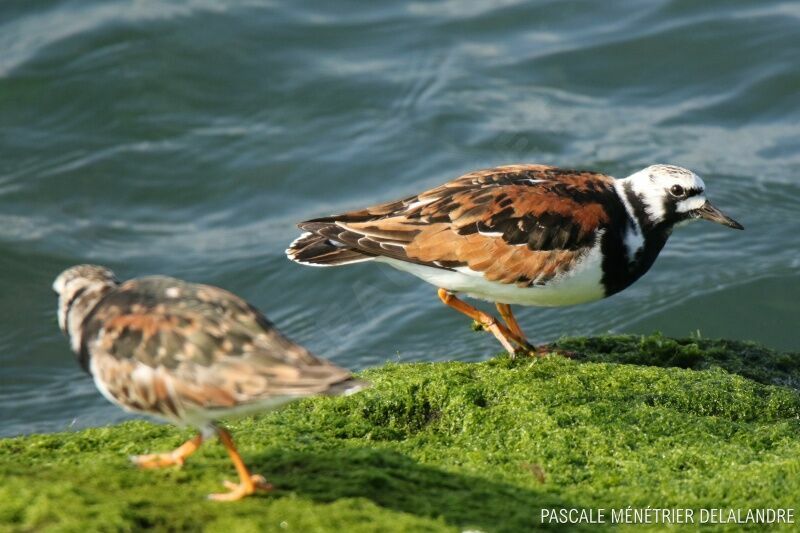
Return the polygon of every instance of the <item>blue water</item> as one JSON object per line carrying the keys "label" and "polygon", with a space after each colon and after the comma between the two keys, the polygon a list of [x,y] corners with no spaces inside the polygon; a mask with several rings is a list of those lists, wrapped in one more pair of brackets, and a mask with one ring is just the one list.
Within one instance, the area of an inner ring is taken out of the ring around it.
{"label": "blue water", "polygon": [[284,259],[283,249],[297,234],[294,222],[411,194],[477,168],[517,162],[534,162],[599,170],[621,177],[657,161],[687,166],[705,178],[711,200],[746,226],[744,233],[701,222],[676,232],[651,272],[631,288],[608,300],[572,308],[520,310],[525,330],[538,341],[611,331],[751,339],[779,349],[800,351],[800,69],[800,5],[796,2],[701,2],[686,0],[598,2],[558,1],[437,2],[157,1],[5,1],[0,9],[0,436],[99,425],[125,417],[100,396],[76,364],[56,325],[52,280],[61,269],[78,262],[105,263],[124,278],[159,273],[222,286],[248,298],[297,341],[342,365],[360,369],[391,360],[482,360],[499,351],[491,336],[470,332],[468,320],[438,303],[433,287],[405,274],[372,264],[325,270],[300,267]]}

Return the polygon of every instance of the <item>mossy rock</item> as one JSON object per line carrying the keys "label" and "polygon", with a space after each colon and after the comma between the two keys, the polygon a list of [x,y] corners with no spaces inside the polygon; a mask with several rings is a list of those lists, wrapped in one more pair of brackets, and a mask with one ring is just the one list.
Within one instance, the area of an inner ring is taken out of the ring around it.
{"label": "mossy rock", "polygon": [[[140,471],[130,466],[127,455],[172,449],[191,436],[191,431],[140,421],[70,433],[0,439],[0,530],[133,531],[148,527],[165,530],[256,531],[524,531],[540,528],[595,531],[612,526],[542,525],[541,508],[607,509],[627,508],[794,508],[800,499],[800,367],[797,354],[781,354],[753,344],[692,339],[678,340],[657,336],[619,336],[560,340],[553,347],[571,355],[511,361],[506,355],[481,363],[388,364],[362,373],[375,387],[351,397],[307,399],[275,412],[228,423],[251,470],[264,474],[277,488],[274,492],[233,503],[210,502],[203,496],[221,489],[221,480],[235,475],[223,447],[209,442],[179,470]],[[636,531],[661,530],[661,524],[616,526]],[[739,529],[730,524],[716,526],[716,530]]]}

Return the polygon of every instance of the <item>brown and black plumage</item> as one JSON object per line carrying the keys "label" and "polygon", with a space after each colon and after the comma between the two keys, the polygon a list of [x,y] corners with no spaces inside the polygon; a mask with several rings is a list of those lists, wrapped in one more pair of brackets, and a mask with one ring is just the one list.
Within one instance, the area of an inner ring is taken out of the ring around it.
{"label": "brown and black plumage", "polygon": [[[513,355],[517,347],[530,348],[508,305],[564,306],[595,300],[612,295],[630,285],[650,268],[676,223],[701,217],[741,229],[740,225],[717,210],[705,198],[703,181],[689,170],[667,165],[654,165],[621,180],[596,172],[571,170],[541,165],[510,165],[468,173],[441,186],[395,202],[298,223],[304,232],[285,252],[294,262],[314,266],[332,266],[375,260],[412,273],[439,287],[442,300],[485,325]],[[506,325],[454,297],[457,292],[496,303]]]}
{"label": "brown and black plumage", "polygon": [[82,367],[91,374],[102,395],[127,410],[160,417],[181,425],[191,425],[201,429],[201,434],[174,452],[137,457],[133,460],[142,467],[158,467],[179,464],[208,436],[216,433],[228,449],[240,476],[240,484],[228,484],[232,492],[211,496],[218,500],[237,499],[267,486],[262,476],[251,476],[235,449],[229,434],[215,422],[220,418],[272,409],[295,399],[318,394],[333,395],[354,393],[366,384],[353,378],[348,371],[317,357],[285,337],[255,308],[234,294],[213,286],[194,284],[168,277],[157,276],[135,279],[120,284],[109,270],[95,265],[80,265],[64,271],[54,282],[54,288],[59,294],[59,324],[68,337]]}

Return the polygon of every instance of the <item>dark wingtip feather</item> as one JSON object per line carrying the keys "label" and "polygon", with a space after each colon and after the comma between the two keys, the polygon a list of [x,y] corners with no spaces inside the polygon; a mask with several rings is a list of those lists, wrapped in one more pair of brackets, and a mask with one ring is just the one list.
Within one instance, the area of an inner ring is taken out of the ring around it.
{"label": "dark wingtip feather", "polygon": [[[326,237],[307,231],[290,244],[285,253],[289,259],[300,264],[319,267],[334,266],[369,260],[373,258],[355,250],[333,243]],[[308,230],[303,226],[299,226],[303,229]]]}

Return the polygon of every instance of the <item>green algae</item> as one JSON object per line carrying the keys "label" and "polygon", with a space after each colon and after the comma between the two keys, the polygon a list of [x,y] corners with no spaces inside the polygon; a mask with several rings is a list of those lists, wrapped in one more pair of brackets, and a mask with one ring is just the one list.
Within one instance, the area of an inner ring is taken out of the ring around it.
{"label": "green algae", "polygon": [[[256,531],[523,531],[539,528],[541,508],[615,509],[628,507],[691,508],[793,508],[800,498],[800,377],[796,355],[774,352],[753,344],[693,339],[675,340],[656,335],[563,339],[554,345],[572,356],[513,360],[504,355],[482,363],[389,364],[362,373],[375,387],[352,397],[307,399],[274,413],[232,421],[228,424],[251,470],[265,475],[277,488],[272,493],[229,504],[206,501],[205,494],[221,490],[221,480],[235,476],[223,447],[209,442],[180,469],[141,472],[130,465],[127,455],[172,449],[192,435],[189,431],[140,421],[70,433],[0,439],[0,530],[133,531],[148,527],[165,530]],[[637,531],[660,529],[660,525],[621,527]],[[561,524],[551,529],[575,530],[575,526]]]}

